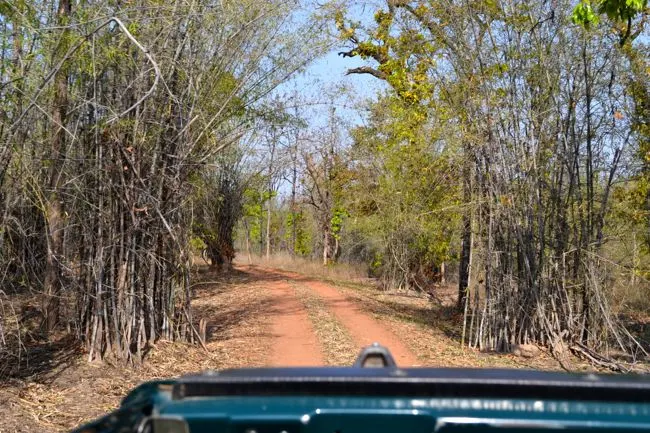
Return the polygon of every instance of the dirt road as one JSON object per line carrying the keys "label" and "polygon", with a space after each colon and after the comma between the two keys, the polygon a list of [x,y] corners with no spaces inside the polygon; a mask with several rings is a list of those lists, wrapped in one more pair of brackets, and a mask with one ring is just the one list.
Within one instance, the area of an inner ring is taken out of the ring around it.
{"label": "dirt road", "polygon": [[285,281],[280,280],[269,283],[268,287],[273,295],[273,305],[272,312],[274,316],[271,327],[275,342],[273,344],[267,363],[273,366],[299,366],[322,365],[324,361],[319,341],[314,332],[307,313],[300,300],[296,299],[293,288]]}
{"label": "dirt road", "polygon": [[311,320],[303,297],[317,298],[321,308],[325,308],[333,316],[332,320],[337,321],[340,329],[350,337],[351,343],[344,348],[348,351],[352,351],[346,359],[353,359],[361,348],[376,342],[389,347],[398,364],[402,366],[418,366],[417,359],[388,327],[360,309],[357,302],[347,297],[335,287],[324,282],[293,273],[272,269],[253,267],[243,267],[238,270],[246,272],[263,281],[272,296],[272,308],[269,310],[273,340],[267,364],[273,366],[309,366],[333,364],[324,354],[323,345],[328,344],[319,338],[315,329],[322,325],[318,320]]}

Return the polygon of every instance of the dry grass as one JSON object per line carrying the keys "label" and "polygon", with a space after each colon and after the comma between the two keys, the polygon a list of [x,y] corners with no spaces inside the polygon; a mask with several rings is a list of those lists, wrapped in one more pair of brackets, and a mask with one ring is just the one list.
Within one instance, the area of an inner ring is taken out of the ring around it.
{"label": "dry grass", "polygon": [[[295,272],[308,276],[339,281],[366,282],[370,280],[365,269],[361,266],[356,266],[348,264],[337,263],[325,266],[320,262],[298,257],[294,257],[285,253],[278,253],[272,255],[268,260],[264,257],[253,255],[252,257],[253,265],[264,267],[274,268],[286,271]],[[243,255],[237,259],[240,264],[249,264],[247,256]]]}
{"label": "dry grass", "polygon": [[[438,305],[432,302],[428,298],[413,292],[409,293],[384,292],[368,286],[337,283],[337,287],[341,292],[355,300],[361,309],[372,315],[381,322],[405,343],[423,365],[435,367],[518,368],[549,370],[561,370],[561,365],[545,352],[534,358],[524,358],[510,354],[487,353],[460,346],[462,319],[451,307]],[[573,366],[577,371],[593,371],[590,365],[575,360]]]}
{"label": "dry grass", "polygon": [[254,281],[246,274],[235,271],[226,275],[217,275],[203,268],[198,280],[203,282],[195,286],[193,306],[196,323],[203,317],[207,320],[207,353],[201,346],[175,342],[160,341],[149,352],[144,363],[140,365],[128,366],[109,362],[89,364],[85,360],[84,354],[80,352],[68,363],[45,375],[23,375],[19,378],[7,378],[0,385],[0,433],[68,431],[72,428],[114,409],[129,390],[142,382],[159,378],[166,378],[209,369],[218,369],[265,365],[271,340],[268,334],[268,317],[263,310],[269,301],[269,296],[262,282]]}
{"label": "dry grass", "polygon": [[357,357],[357,348],[349,332],[327,307],[323,301],[314,291],[294,282],[290,282],[295,291],[297,298],[302,302],[306,309],[314,330],[322,347],[326,365],[339,366],[351,366]]}
{"label": "dry grass", "polygon": [[233,271],[225,277],[217,276],[207,270],[200,278],[201,282],[194,295],[192,305],[197,321],[203,316],[207,321],[207,345],[216,360],[215,368],[248,367],[265,365],[272,342],[272,336],[269,332],[270,317],[267,313],[273,301],[271,294],[266,286],[266,282],[244,272]]}
{"label": "dry grass", "polygon": [[9,381],[0,392],[0,416],[3,420],[0,432],[44,432],[65,431],[115,408],[130,389],[144,381],[181,374],[203,368],[211,362],[200,349],[193,345],[167,342],[160,342],[151,352],[148,361],[141,366],[129,367],[107,363],[90,364],[83,361],[82,357],[62,371],[50,382],[44,382],[38,379],[23,381]]}

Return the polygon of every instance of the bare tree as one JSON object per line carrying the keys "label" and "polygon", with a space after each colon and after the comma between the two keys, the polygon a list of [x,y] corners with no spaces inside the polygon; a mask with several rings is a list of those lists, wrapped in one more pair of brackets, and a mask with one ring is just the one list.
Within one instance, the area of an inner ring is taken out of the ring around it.
{"label": "bare tree", "polygon": [[343,164],[342,159],[337,150],[341,144],[340,132],[337,128],[337,120],[332,109],[329,119],[329,124],[317,135],[311,141],[312,145],[310,150],[303,151],[303,163],[305,168],[306,176],[304,183],[305,194],[307,203],[314,209],[319,226],[322,245],[322,262],[324,266],[335,260],[339,253],[338,234],[331,223],[336,209],[336,195],[340,186],[337,177]]}

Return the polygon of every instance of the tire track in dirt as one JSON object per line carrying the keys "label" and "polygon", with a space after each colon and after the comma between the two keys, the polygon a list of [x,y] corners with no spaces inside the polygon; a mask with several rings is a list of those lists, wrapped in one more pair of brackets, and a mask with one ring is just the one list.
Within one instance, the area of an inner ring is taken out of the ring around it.
{"label": "tire track in dirt", "polygon": [[379,343],[389,348],[399,366],[407,367],[420,365],[417,358],[402,342],[398,337],[381,323],[360,309],[354,300],[346,296],[333,286],[318,280],[312,279],[296,273],[274,269],[257,267],[256,271],[260,275],[282,277],[299,282],[309,288],[321,298],[326,306],[338,319],[349,332],[357,346],[358,350],[375,342]]}
{"label": "tire track in dirt", "polygon": [[326,365],[337,366],[349,366],[353,364],[358,354],[357,345],[347,329],[335,315],[327,306],[322,298],[310,288],[291,279],[290,284],[294,288],[296,295],[301,301],[306,309],[314,330],[321,346]]}
{"label": "tire track in dirt", "polygon": [[381,323],[361,310],[354,301],[348,298],[331,285],[315,280],[308,280],[304,283],[320,296],[328,307],[339,319],[348,330],[360,349],[373,343],[377,342],[386,347],[390,350],[398,366],[409,367],[419,365],[416,356],[402,343],[400,339]]}
{"label": "tire track in dirt", "polygon": [[302,303],[296,296],[295,291],[286,280],[286,277],[280,274],[264,272],[252,268],[247,271],[261,280],[273,296],[273,302],[269,312],[272,317],[271,322],[271,334],[274,341],[266,364],[274,367],[313,366],[321,366],[325,364],[320,343],[314,331],[306,309]]}

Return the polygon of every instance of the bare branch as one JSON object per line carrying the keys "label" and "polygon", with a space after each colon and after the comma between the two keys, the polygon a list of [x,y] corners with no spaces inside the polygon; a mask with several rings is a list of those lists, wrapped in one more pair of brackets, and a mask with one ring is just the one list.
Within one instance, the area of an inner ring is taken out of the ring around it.
{"label": "bare branch", "polygon": [[155,73],[154,81],[150,89],[135,103],[130,107],[118,115],[114,117],[107,122],[109,124],[116,121],[133,110],[152,95],[159,81],[161,73],[158,65],[150,53],[148,49],[141,45],[123,24],[120,19],[116,17],[112,17],[109,21],[115,22],[129,39],[134,43],[138,49],[142,51],[145,56],[152,65],[154,69]]}
{"label": "bare branch", "polygon": [[343,57],[346,58],[351,58],[357,56],[358,54],[356,51],[356,49],[351,49],[353,50],[338,52],[338,55]]}
{"label": "bare branch", "polygon": [[347,70],[346,75],[355,74],[368,74],[382,80],[386,80],[387,76],[385,73],[377,69],[367,66],[360,67],[354,68]]}

